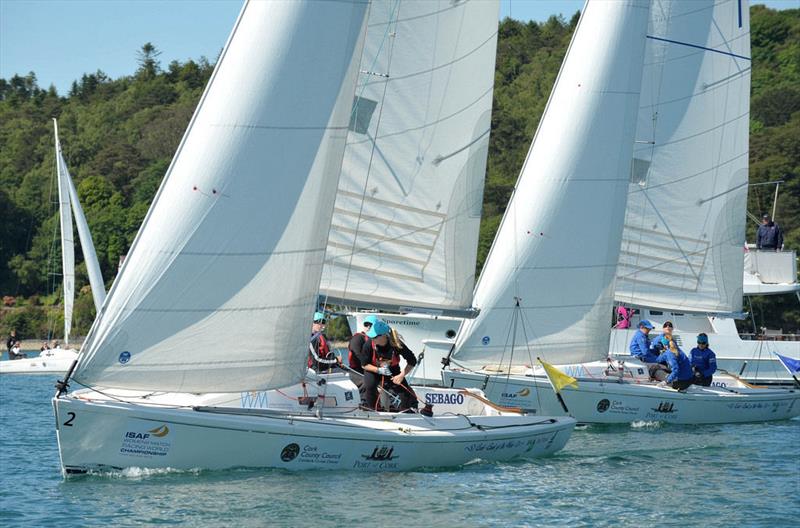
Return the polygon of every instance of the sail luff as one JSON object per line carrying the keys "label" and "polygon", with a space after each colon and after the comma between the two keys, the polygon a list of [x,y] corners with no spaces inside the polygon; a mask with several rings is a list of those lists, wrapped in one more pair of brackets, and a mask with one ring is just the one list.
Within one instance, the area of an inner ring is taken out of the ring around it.
{"label": "sail luff", "polygon": [[453,356],[462,362],[477,365],[493,363],[530,363],[537,356],[556,363],[583,362],[606,356],[610,329],[609,316],[613,303],[614,272],[618,258],[640,90],[649,7],[647,0],[621,2],[587,1],[516,186],[475,291],[475,304],[481,311],[477,318],[463,323]]}
{"label": "sail luff", "polygon": [[304,376],[308,323],[313,312],[352,101],[368,2],[249,2],[245,5],[182,143],[89,338],[74,378],[83,383],[113,387],[196,392],[223,392],[288,386]]}
{"label": "sail luff", "polygon": [[646,60],[633,163],[615,297],[618,302],[667,310],[702,313],[733,313],[741,311],[742,303],[748,161],[750,66],[749,9],[738,0],[656,0],[648,34]]}
{"label": "sail luff", "polygon": [[68,345],[71,331],[74,297],[74,283],[75,279],[74,262],[74,251],[73,228],[69,192],[68,176],[61,152],[61,148],[58,136],[57,122],[53,118],[59,201],[59,214],[61,238],[63,296],[64,302],[64,343]]}

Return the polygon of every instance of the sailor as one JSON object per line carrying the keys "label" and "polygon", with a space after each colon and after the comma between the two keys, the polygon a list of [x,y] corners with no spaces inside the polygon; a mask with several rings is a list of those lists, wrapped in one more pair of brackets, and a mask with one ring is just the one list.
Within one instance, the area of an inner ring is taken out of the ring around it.
{"label": "sailor", "polygon": [[321,312],[315,312],[311,330],[311,338],[309,344],[309,350],[308,367],[318,372],[329,372],[335,368],[337,364],[337,358],[330,348],[328,340],[324,333],[326,322],[325,314]]}
{"label": "sailor", "polygon": [[652,345],[658,355],[663,352],[662,337],[666,336],[670,340],[672,339],[674,326],[671,321],[665,321],[662,327],[662,332],[656,336],[656,338],[652,340],[653,345]]}
{"label": "sailor", "polygon": [[632,338],[629,348],[631,355],[646,365],[652,378],[660,381],[666,379],[666,373],[662,365],[657,362],[658,354],[654,348],[649,337],[649,333],[655,326],[648,320],[644,319],[639,322],[639,328]]}
{"label": "sailor", "polygon": [[715,353],[709,348],[708,337],[706,333],[700,333],[697,337],[697,346],[691,350],[691,365],[694,372],[693,384],[707,386],[711,385],[713,375],[717,368]]}
{"label": "sailor", "polygon": [[683,390],[689,387],[692,383],[694,377],[690,360],[685,354],[677,345],[674,340],[666,336],[662,336],[661,341],[661,345],[664,350],[657,360],[660,363],[666,363],[670,369],[670,373],[666,380],[659,383],[659,387],[668,385],[677,390]]}
{"label": "sailor", "polygon": [[16,329],[11,329],[10,333],[7,339],[6,346],[9,360],[16,359],[15,355],[13,351],[15,345],[19,339],[17,335]]}
{"label": "sailor", "polygon": [[363,325],[363,330],[355,333],[351,338],[348,345],[348,362],[350,369],[355,372],[350,372],[349,376],[352,382],[358,387],[363,401],[363,375],[364,371],[359,357],[364,346],[369,340],[367,333],[373,325],[379,318],[375,315],[369,315],[364,318]]}
{"label": "sailor", "polygon": [[[378,318],[373,323],[367,334],[369,340],[363,345],[359,359],[364,370],[363,389],[364,407],[369,410],[378,410],[378,392],[380,387],[384,393],[393,394],[399,398],[400,411],[418,408],[418,402],[416,396],[404,377],[413,369],[417,362],[415,355],[404,343],[393,335],[390,326]],[[400,364],[400,357],[404,358],[408,364],[401,371]]]}
{"label": "sailor", "polygon": [[756,245],[758,250],[765,250],[780,251],[783,246],[783,235],[782,230],[779,225],[774,223],[769,214],[765,213],[762,216],[762,223],[757,230]]}

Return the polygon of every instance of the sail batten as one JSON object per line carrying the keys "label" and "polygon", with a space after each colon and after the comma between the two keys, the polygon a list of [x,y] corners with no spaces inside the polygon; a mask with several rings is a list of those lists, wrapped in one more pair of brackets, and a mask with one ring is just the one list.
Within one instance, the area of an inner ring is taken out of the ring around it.
{"label": "sail batten", "polygon": [[354,93],[368,3],[362,2],[286,2],[246,2],[160,189],[107,300],[101,319],[92,328],[74,379],[86,384],[122,388],[194,392],[222,392],[287,387],[305,375],[308,326],[314,308]]}
{"label": "sail batten", "polygon": [[358,88],[344,159],[320,291],[323,297],[365,306],[394,305],[429,309],[464,311],[470,309],[491,117],[499,1],[406,0],[372,4]]}
{"label": "sail batten", "polygon": [[749,16],[747,8],[739,21],[737,0],[658,0],[654,5],[654,16],[649,27],[637,132],[637,138],[651,138],[652,144],[635,147],[615,297],[618,302],[639,306],[699,313],[736,313],[742,309],[742,275],[748,164],[750,65]]}
{"label": "sail batten", "polygon": [[590,1],[586,4],[520,175],[475,290],[475,304],[482,312],[474,319],[463,323],[453,355],[459,362],[477,367],[488,364],[531,364],[536,356],[558,363],[584,362],[606,356],[610,330],[609,317],[613,303],[613,290],[635,134],[650,2],[636,0],[612,2]]}

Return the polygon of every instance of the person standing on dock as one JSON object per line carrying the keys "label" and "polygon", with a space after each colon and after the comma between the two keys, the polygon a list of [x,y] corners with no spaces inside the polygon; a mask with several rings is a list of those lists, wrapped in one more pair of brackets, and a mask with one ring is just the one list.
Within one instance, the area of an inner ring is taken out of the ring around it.
{"label": "person standing on dock", "polygon": [[693,384],[704,386],[710,386],[712,381],[713,375],[717,368],[715,353],[709,348],[708,337],[706,333],[700,333],[697,337],[697,346],[691,350],[691,363],[694,374]]}
{"label": "person standing on dock", "polygon": [[25,356],[19,353],[21,344],[20,345],[21,339],[17,334],[17,330],[12,328],[6,342],[7,352],[9,360],[20,359]]}

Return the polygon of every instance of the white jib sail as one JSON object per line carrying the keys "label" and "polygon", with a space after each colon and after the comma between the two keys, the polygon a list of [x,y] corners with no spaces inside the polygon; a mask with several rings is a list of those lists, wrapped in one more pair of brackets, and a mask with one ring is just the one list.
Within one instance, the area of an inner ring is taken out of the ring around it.
{"label": "white jib sail", "polygon": [[57,125],[54,120],[56,160],[59,201],[59,212],[61,239],[62,261],[62,278],[64,302],[64,343],[68,345],[71,330],[75,290],[75,272],[73,227],[70,200],[70,195],[67,169],[62,156],[60,143],[58,139]]}
{"label": "white jib sail", "polygon": [[460,362],[476,365],[495,364],[528,364],[538,356],[552,362],[571,363],[606,357],[609,337],[614,275],[619,251],[642,72],[649,3],[645,0],[613,1],[591,1],[586,4],[515,189],[476,288],[475,305],[482,310],[476,319],[466,321],[458,337],[454,357]]}
{"label": "white jib sail", "polygon": [[635,150],[615,296],[619,302],[674,310],[702,312],[736,312],[741,310],[748,171],[750,64],[749,9],[746,0],[656,0],[652,6]]}
{"label": "white jib sail", "polygon": [[272,388],[294,384],[304,376],[309,326],[315,304],[356,79],[368,3],[358,1],[279,1],[246,3],[174,159],[99,317],[88,338],[74,379],[87,385],[171,391],[220,392]]}
{"label": "white jib sail", "polygon": [[359,304],[438,309],[463,309],[471,306],[481,208],[490,130],[499,1],[397,0],[372,3],[359,79],[328,245],[321,294]]}
{"label": "white jib sail", "polygon": [[99,314],[106,295],[105,287],[90,231],[83,212],[74,183],[69,173],[62,151],[58,135],[57,120],[53,118],[55,134],[57,163],[60,179],[66,180],[75,221],[86,266],[96,311]]}

